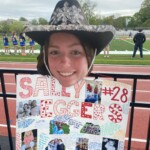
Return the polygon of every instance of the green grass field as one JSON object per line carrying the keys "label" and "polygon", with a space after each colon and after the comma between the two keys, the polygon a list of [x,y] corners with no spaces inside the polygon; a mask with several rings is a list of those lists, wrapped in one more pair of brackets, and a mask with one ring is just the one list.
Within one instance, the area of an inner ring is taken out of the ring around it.
{"label": "green grass field", "polygon": [[[111,54],[109,58],[104,57],[104,56],[105,55],[101,54],[97,56],[94,63],[97,64],[108,64],[125,65],[150,65],[150,55],[144,56],[144,59],[140,59],[139,55],[135,55],[137,56],[133,59],[131,59],[131,55],[122,55],[116,54],[118,55],[112,54]],[[0,55],[0,61],[13,62],[37,62],[37,56],[39,55],[35,54],[33,55],[28,55],[24,56],[18,55]]]}
{"label": "green grass field", "polygon": [[[113,39],[110,45],[110,49],[112,50],[116,50],[121,51],[126,50],[133,51],[134,44],[132,39],[124,38],[118,38],[120,39],[117,38],[115,39]],[[150,39],[147,39],[143,46],[144,51],[145,50],[149,50],[150,52]]]}
{"label": "green grass field", "polygon": [[139,55],[135,55],[137,56],[133,59],[132,60],[131,55],[117,55],[119,54],[115,55],[113,54],[108,58],[104,57],[104,55],[98,55],[96,58],[94,63],[97,64],[109,64],[124,65],[150,65],[150,55],[144,56],[143,60],[142,58],[141,60]]}
{"label": "green grass field", "polygon": [[[95,64],[110,64],[127,65],[150,65],[150,55],[144,55],[144,59],[140,59],[139,55],[138,53],[134,59],[131,59],[131,55],[127,54],[111,54],[109,58],[105,58],[102,51],[102,53],[96,57]],[[2,53],[3,48],[3,44],[1,39],[0,41],[0,61],[13,62],[37,62],[37,58],[38,54],[31,55],[27,54],[26,56],[16,55],[10,54],[12,55],[4,55],[4,53]],[[120,51],[124,51],[128,50],[129,51],[133,51],[134,44],[132,39],[127,38],[123,37],[119,37],[118,39],[117,37],[113,39],[110,45],[110,51],[114,51],[115,50]],[[149,51],[150,53],[150,36],[144,44],[143,49],[143,53],[147,51]],[[29,49],[29,42],[27,39],[26,49]],[[37,44],[36,43],[35,49],[40,49],[40,46]],[[12,43],[10,41],[10,49],[13,49]]]}

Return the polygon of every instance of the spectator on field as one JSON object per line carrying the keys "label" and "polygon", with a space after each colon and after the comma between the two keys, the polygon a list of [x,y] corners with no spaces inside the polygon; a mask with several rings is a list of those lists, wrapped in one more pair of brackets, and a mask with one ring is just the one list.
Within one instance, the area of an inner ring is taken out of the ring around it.
{"label": "spectator on field", "polygon": [[30,38],[29,41],[30,48],[29,53],[30,54],[34,54],[34,50],[35,42],[34,40]]}
{"label": "spectator on field", "polygon": [[24,33],[20,33],[19,39],[20,43],[21,51],[21,55],[25,56],[26,55],[25,51],[26,47],[25,43],[26,39],[25,38],[25,34]]}
{"label": "spectator on field", "polygon": [[146,40],[146,37],[144,33],[142,33],[142,29],[139,29],[139,32],[135,34],[134,39],[133,37],[134,44],[135,42],[134,49],[133,53],[132,58],[134,58],[138,49],[140,50],[140,58],[143,59],[143,44]]}
{"label": "spectator on field", "polygon": [[132,38],[132,32],[129,33],[129,38]]}
{"label": "spectator on field", "polygon": [[109,57],[109,52],[110,48],[109,43],[104,49],[104,57]]}
{"label": "spectator on field", "polygon": [[12,41],[14,49],[14,54],[17,54],[18,46],[17,36],[15,32],[13,32],[12,37]]}
{"label": "spectator on field", "polygon": [[9,41],[6,33],[4,33],[3,38],[4,52],[6,54],[10,53],[9,52]]}

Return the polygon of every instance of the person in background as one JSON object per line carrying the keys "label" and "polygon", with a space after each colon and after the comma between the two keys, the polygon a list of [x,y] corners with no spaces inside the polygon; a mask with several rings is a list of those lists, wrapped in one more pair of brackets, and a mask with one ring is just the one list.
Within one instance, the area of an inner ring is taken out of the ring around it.
{"label": "person in background", "polygon": [[19,39],[20,43],[21,51],[21,55],[24,56],[26,55],[25,51],[26,47],[25,43],[26,39],[25,38],[25,34],[24,33],[20,33]]}
{"label": "person in background", "polygon": [[109,52],[110,48],[109,43],[104,49],[104,57],[109,57]]}
{"label": "person in background", "polygon": [[130,38],[132,38],[132,32],[130,30],[129,37]]}
{"label": "person in background", "polygon": [[146,40],[146,37],[144,33],[142,33],[142,29],[139,29],[139,32],[135,34],[134,39],[133,37],[134,44],[135,42],[134,49],[133,53],[132,58],[134,58],[138,49],[140,50],[140,58],[143,59],[143,44]]}
{"label": "person in background", "polygon": [[29,53],[30,54],[34,54],[34,48],[35,44],[34,40],[30,38],[29,41],[30,48]]}
{"label": "person in background", "polygon": [[4,52],[5,54],[9,54],[9,41],[6,33],[4,33],[3,38]]}
{"label": "person in background", "polygon": [[14,49],[14,54],[17,54],[18,46],[17,36],[15,32],[13,32],[12,35],[12,42]]}

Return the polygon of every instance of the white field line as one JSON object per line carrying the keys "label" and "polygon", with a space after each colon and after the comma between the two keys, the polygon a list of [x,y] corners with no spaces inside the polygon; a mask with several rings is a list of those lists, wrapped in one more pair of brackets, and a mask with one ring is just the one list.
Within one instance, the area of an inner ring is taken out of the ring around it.
{"label": "white field line", "polygon": [[[34,62],[24,62],[26,63],[22,62],[12,62],[11,61],[11,65],[14,64],[21,64],[25,66],[26,65],[32,65],[30,66],[34,65],[34,66],[38,63]],[[10,64],[10,63],[5,62],[1,61],[3,62],[0,61],[1,64],[8,64],[6,65]]]}
{"label": "white field line", "polygon": [[[7,127],[7,125],[5,124],[0,124],[0,127]],[[9,127],[13,128],[16,128],[16,125],[12,125]]]}
{"label": "white field line", "polygon": [[141,69],[141,67],[145,68],[149,68],[149,66],[141,65],[117,65],[113,64],[114,65],[110,64],[94,64],[94,67],[100,67],[100,68],[105,66],[112,67],[117,68],[115,67],[120,68],[139,68],[139,66],[140,66]]}
{"label": "white field line", "polygon": [[[132,42],[126,41],[128,40],[121,39],[121,40],[126,42],[132,45],[134,45],[134,43]],[[144,50],[149,51],[149,50],[143,47]]]}
{"label": "white field line", "polygon": [[[92,73],[105,73],[103,74],[107,73],[118,74],[116,73],[121,74],[126,74],[139,75],[146,75],[144,74],[149,75],[150,75],[150,72],[144,72],[146,73],[138,72],[126,72],[114,71],[116,72],[108,71],[92,71]],[[99,69],[100,69],[100,68],[99,67]],[[149,69],[149,68],[148,67],[148,69]],[[109,76],[109,75],[108,74],[108,76]],[[124,80],[124,79],[123,78],[123,80]],[[143,78],[143,80],[144,80],[144,79]],[[139,80],[138,79],[138,81],[139,81]]]}
{"label": "white field line", "polygon": [[[145,142],[143,143],[147,142],[146,139],[143,139],[131,138],[131,141],[138,142],[143,142],[141,143]],[[130,138],[126,137],[125,140],[128,141],[129,139]]]}

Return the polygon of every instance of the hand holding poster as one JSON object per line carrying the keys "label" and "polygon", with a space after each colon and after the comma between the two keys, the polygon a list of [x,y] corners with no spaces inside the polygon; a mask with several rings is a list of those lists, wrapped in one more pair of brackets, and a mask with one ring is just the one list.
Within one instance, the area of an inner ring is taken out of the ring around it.
{"label": "hand holding poster", "polygon": [[112,149],[123,150],[128,116],[130,95],[131,93],[131,86],[123,83],[113,81],[105,80],[82,80],[76,84],[70,87],[66,88],[60,85],[58,81],[54,78],[40,75],[18,75],[17,78],[17,106],[16,110],[17,115],[16,132],[16,149],[19,150],[33,149],[36,150],[105,150]]}

